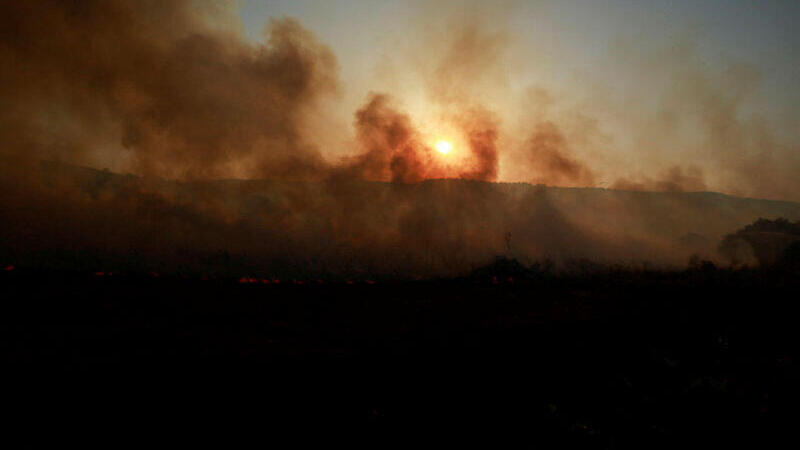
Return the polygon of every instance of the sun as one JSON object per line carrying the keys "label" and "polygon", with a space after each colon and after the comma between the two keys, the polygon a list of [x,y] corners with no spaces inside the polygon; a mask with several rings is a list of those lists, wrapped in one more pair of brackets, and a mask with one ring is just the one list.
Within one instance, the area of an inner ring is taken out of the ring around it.
{"label": "sun", "polygon": [[442,154],[446,154],[450,153],[453,149],[453,146],[451,142],[444,140],[440,140],[435,143],[435,149]]}

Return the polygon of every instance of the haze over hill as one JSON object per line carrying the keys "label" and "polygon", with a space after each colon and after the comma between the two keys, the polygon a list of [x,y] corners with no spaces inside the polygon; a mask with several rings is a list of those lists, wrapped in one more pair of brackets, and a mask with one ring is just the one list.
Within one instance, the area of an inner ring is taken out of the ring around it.
{"label": "haze over hill", "polygon": [[[373,182],[341,179],[316,182],[245,180],[182,182],[140,177],[54,163],[43,163],[23,176],[2,179],[0,206],[3,216],[1,260],[20,265],[112,271],[130,270],[231,275],[252,274],[306,277],[318,274],[392,274],[406,276],[458,275],[503,254],[527,263],[548,258],[560,264],[576,257],[611,263],[650,263],[658,265],[685,265],[691,254],[714,259],[721,238],[758,218],[800,219],[800,203],[752,199],[707,192],[648,192],[585,188],[561,188],[526,184],[447,179],[410,183]],[[4,160],[6,173],[15,173]]]}

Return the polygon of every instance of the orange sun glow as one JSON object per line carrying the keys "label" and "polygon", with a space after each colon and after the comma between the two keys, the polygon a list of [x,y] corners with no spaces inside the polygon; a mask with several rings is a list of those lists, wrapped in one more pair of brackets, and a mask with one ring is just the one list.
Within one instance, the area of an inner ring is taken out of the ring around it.
{"label": "orange sun glow", "polygon": [[446,154],[450,153],[453,149],[453,146],[451,142],[444,140],[438,140],[435,145],[435,149],[442,154]]}

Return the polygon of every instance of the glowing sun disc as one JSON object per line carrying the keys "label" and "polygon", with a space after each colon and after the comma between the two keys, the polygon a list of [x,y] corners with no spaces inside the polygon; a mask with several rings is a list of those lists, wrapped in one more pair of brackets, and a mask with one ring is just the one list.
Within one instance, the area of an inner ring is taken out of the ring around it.
{"label": "glowing sun disc", "polygon": [[451,152],[453,148],[453,146],[451,142],[443,140],[438,140],[435,145],[435,149],[439,152],[443,154],[447,154]]}

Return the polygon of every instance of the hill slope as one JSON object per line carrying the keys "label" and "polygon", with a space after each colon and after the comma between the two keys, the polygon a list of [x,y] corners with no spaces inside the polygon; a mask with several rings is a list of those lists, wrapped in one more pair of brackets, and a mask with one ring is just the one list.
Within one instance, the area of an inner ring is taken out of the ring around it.
{"label": "hill slope", "polygon": [[181,182],[150,179],[46,162],[29,170],[8,170],[0,188],[0,204],[3,224],[0,263],[95,270],[151,270],[229,274],[253,273],[307,276],[318,273],[375,273],[423,276],[460,273],[503,253],[525,262],[547,257],[559,261],[577,257],[609,262],[649,261],[661,264],[684,264],[690,253],[712,258],[721,237],[761,217],[800,220],[800,203],[752,199],[707,192],[683,193],[632,192],[592,188],[556,188],[517,183],[494,183],[460,180],[429,180],[416,185],[344,180],[311,183],[259,180]]}

